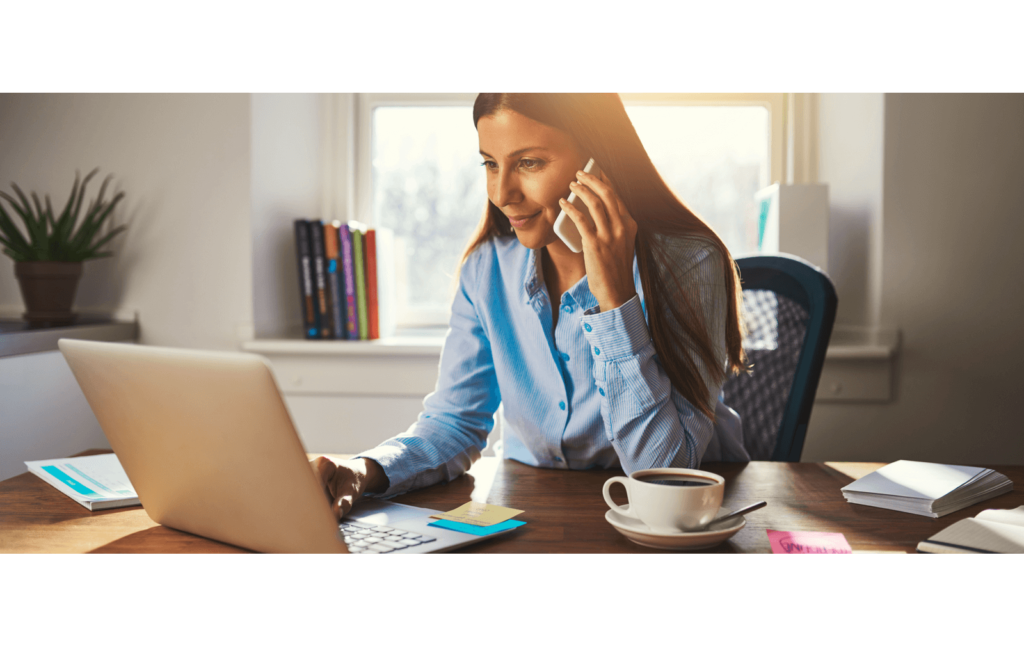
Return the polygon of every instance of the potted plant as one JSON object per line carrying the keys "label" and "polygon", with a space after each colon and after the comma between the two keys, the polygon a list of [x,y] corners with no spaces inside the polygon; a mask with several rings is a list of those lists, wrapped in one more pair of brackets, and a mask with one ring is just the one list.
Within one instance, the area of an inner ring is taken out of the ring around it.
{"label": "potted plant", "polygon": [[99,168],[95,168],[81,182],[77,173],[69,199],[59,216],[55,215],[48,195],[44,197],[45,203],[41,203],[36,193],[31,193],[31,201],[15,183],[11,185],[18,199],[0,190],[0,197],[7,202],[23,223],[27,231],[24,235],[0,203],[0,243],[4,252],[15,261],[15,271],[26,308],[24,318],[31,327],[48,327],[72,324],[76,316],[71,310],[85,260],[111,256],[112,252],[100,250],[127,227],[123,225],[103,230],[124,193],[120,192],[107,202],[104,197],[111,175],[104,180],[97,197],[89,203],[83,219],[79,222],[86,187]]}

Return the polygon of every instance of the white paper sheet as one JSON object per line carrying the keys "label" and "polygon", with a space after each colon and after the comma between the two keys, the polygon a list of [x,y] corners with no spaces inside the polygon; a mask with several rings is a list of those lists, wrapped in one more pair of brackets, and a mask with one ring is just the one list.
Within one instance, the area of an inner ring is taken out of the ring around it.
{"label": "white paper sheet", "polygon": [[844,492],[857,492],[929,500],[936,500],[988,471],[984,468],[900,460],[883,467],[842,488]]}
{"label": "white paper sheet", "polygon": [[919,549],[929,552],[948,552],[948,549],[929,547],[929,544],[992,553],[1009,554],[1018,554],[1024,552],[1024,528],[1017,526],[975,518],[967,518],[948,527],[919,545]]}
{"label": "white paper sheet", "polygon": [[978,514],[975,518],[989,521],[1015,525],[1024,527],[1024,505],[1013,509],[991,509],[985,510]]}

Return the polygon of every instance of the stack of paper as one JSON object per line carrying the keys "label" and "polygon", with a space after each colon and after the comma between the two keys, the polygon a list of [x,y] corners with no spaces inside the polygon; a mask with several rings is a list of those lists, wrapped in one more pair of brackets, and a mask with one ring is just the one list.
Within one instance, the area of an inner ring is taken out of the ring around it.
{"label": "stack of paper", "polygon": [[967,554],[1012,553],[1024,553],[1024,505],[1015,509],[987,509],[973,518],[967,518],[951,525],[937,534],[918,544],[917,551],[923,553],[940,553],[944,554],[957,553]]}
{"label": "stack of paper", "polygon": [[25,464],[30,472],[36,475],[61,492],[90,510],[98,510],[137,505],[140,501],[116,455],[112,453],[90,456],[40,461],[26,461]]}
{"label": "stack of paper", "polygon": [[1009,479],[991,469],[900,460],[890,464],[846,486],[841,489],[847,501],[851,503],[889,509],[936,518],[1013,490],[1013,484]]}

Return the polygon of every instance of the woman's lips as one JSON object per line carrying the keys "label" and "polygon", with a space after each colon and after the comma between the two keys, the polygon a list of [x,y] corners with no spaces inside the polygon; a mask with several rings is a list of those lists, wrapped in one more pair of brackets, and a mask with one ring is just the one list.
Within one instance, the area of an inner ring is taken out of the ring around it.
{"label": "woman's lips", "polygon": [[531,215],[525,216],[513,216],[511,215],[507,216],[510,222],[513,227],[520,227],[524,225],[529,221],[540,214],[542,210],[538,210],[538,211]]}

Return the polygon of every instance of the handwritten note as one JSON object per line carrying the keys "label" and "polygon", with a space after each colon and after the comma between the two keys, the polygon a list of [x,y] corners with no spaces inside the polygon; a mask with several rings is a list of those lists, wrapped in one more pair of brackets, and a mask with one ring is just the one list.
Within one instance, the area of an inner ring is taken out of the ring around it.
{"label": "handwritten note", "polygon": [[501,523],[523,512],[520,510],[478,502],[470,502],[446,513],[433,515],[432,517],[477,526],[488,526]]}
{"label": "handwritten note", "polygon": [[839,533],[796,531],[790,532],[767,529],[767,531],[773,554],[852,554],[851,547],[843,534]]}

